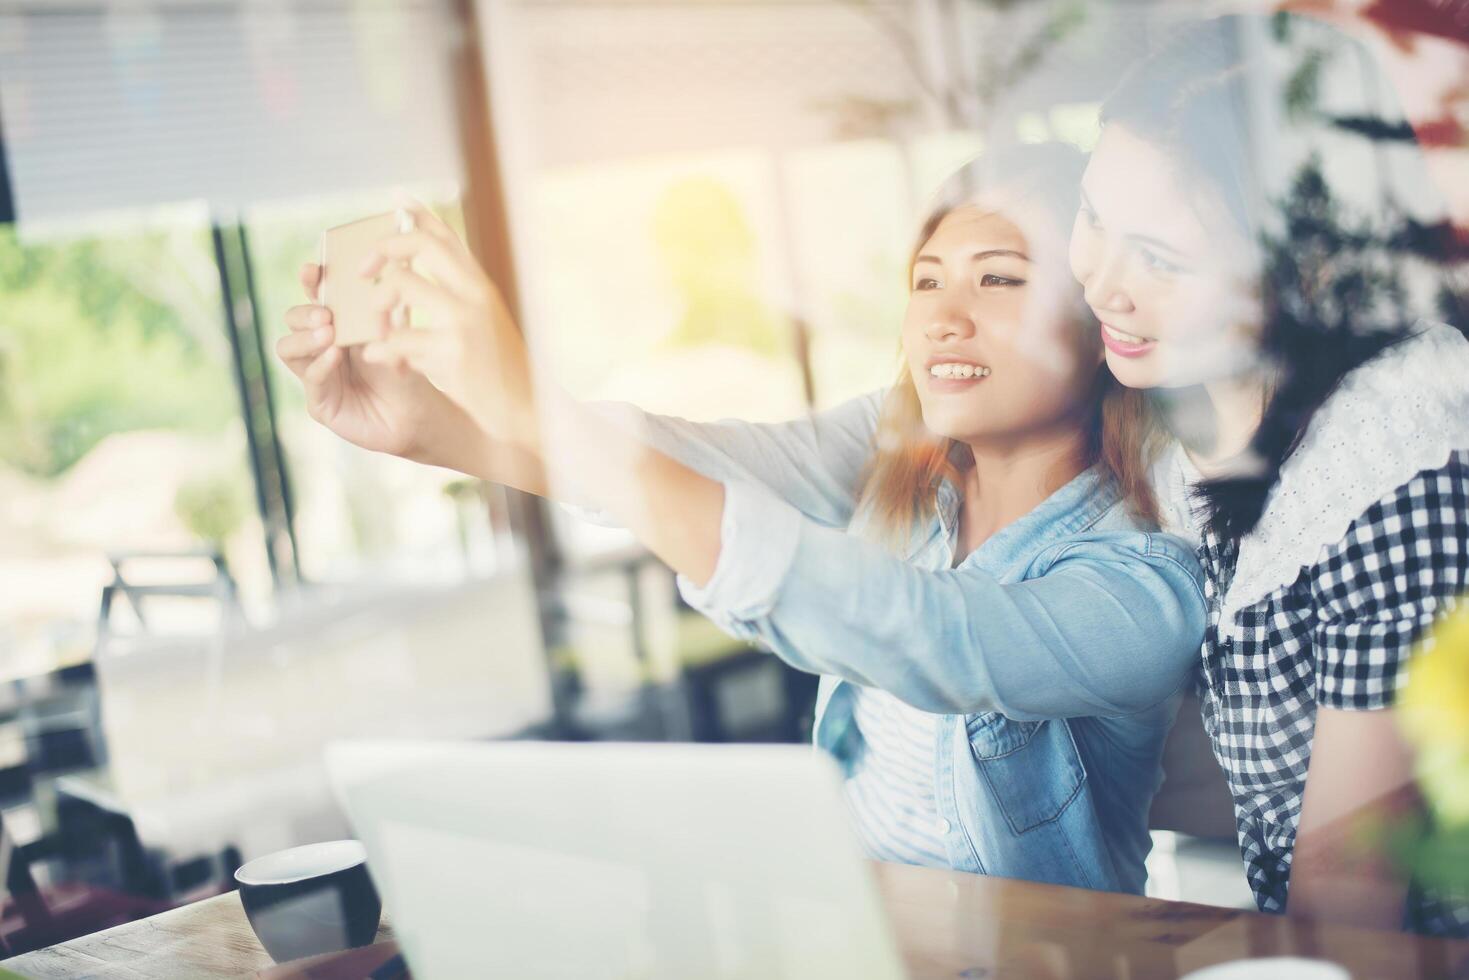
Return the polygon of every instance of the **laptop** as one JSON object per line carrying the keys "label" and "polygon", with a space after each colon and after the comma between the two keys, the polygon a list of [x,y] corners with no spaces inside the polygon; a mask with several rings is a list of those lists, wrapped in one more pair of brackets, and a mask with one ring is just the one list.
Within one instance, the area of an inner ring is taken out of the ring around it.
{"label": "laptop", "polygon": [[512,742],[390,741],[333,742],[325,755],[333,787],[367,851],[369,867],[415,980],[468,977],[587,978],[899,978],[905,975],[871,874],[851,827],[835,762],[808,746]]}

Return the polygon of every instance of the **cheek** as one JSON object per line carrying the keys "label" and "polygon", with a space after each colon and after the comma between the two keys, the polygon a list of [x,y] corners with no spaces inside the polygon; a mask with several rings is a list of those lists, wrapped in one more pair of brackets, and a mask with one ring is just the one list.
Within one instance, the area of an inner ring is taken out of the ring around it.
{"label": "cheek", "polygon": [[1094,267],[1094,248],[1089,229],[1084,226],[1079,215],[1073,228],[1068,247],[1068,259],[1070,270],[1076,281],[1085,285]]}
{"label": "cheek", "polygon": [[[1014,332],[1007,357],[1014,374],[1026,384],[1066,387],[1078,370],[1092,370],[1099,362],[1100,339],[1088,313],[1084,321],[1080,318],[1084,309],[1077,286],[1068,280],[1062,288],[1045,288],[1045,283],[1036,283],[1019,315],[1020,328]],[[1052,286],[1061,287],[1060,283],[1053,280]]]}
{"label": "cheek", "polygon": [[921,376],[925,373],[924,362],[927,356],[927,348],[925,340],[922,319],[915,315],[913,304],[910,303],[901,328],[900,341],[902,366],[913,382],[921,403],[926,395]]}
{"label": "cheek", "polygon": [[1056,404],[1076,401],[1090,391],[1092,380],[1102,360],[1090,351],[1079,349],[1075,337],[1070,335],[1064,339],[1058,338],[1045,351],[1046,359],[1032,361],[1029,371],[1018,376],[1020,381],[1033,391],[1047,393],[1047,399]]}
{"label": "cheek", "polygon": [[[1197,314],[1199,298],[1191,289],[1181,287],[1175,283],[1162,281],[1144,269],[1133,268],[1129,271],[1125,288],[1133,310],[1129,318],[1144,334],[1156,335],[1160,329],[1170,336],[1177,336]],[[1158,327],[1149,331],[1148,327]]]}
{"label": "cheek", "polygon": [[1025,335],[1026,343],[1011,356],[1006,372],[1007,387],[1020,399],[1034,405],[1029,413],[1038,418],[1066,414],[1091,397],[1097,374],[1103,363],[1103,350],[1096,324],[1089,319],[1079,320],[1073,316],[1056,316]]}
{"label": "cheek", "polygon": [[1205,343],[1221,338],[1228,330],[1234,305],[1233,298],[1228,292],[1219,290],[1213,284],[1195,283],[1156,290],[1149,308],[1153,319],[1165,318],[1176,337],[1186,338],[1196,343]]}

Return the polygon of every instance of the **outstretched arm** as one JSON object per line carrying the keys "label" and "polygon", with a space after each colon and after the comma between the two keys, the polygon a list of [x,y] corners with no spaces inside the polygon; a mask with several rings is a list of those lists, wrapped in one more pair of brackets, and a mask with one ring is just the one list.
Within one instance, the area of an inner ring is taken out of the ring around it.
{"label": "outstretched arm", "polygon": [[[580,404],[547,379],[533,379],[522,341],[496,291],[449,227],[425,208],[415,209],[418,231],[389,240],[371,272],[381,274],[379,331],[388,341],[351,352],[360,379],[355,428],[324,414],[312,413],[351,441],[407,456],[395,446],[408,445],[414,458],[574,504],[592,506],[565,470],[546,472],[542,465],[552,454],[541,430],[562,441],[554,456],[582,450],[575,433],[594,420],[600,437],[646,445],[715,480],[737,479],[759,484],[821,524],[840,527],[850,522],[863,472],[873,452],[882,392],[873,392],[801,419],[763,424],[731,419],[704,423],[648,413],[623,403]],[[345,353],[330,346],[330,310],[310,304],[291,311],[292,333],[280,354],[312,391],[317,371],[342,365]],[[411,304],[428,313],[434,324],[429,329],[393,330],[388,312],[394,306]],[[460,424],[469,409],[512,426],[513,430]],[[395,439],[362,440],[361,429],[384,430]],[[317,270],[311,266],[307,288],[311,294]]]}
{"label": "outstretched arm", "polygon": [[[757,482],[712,480],[576,403],[538,396],[527,351],[495,288],[472,263],[435,236],[453,233],[427,224],[385,242],[373,272],[384,270],[378,303],[384,312],[404,302],[426,311],[433,327],[400,330],[365,351],[370,361],[408,364],[463,406],[496,443],[544,461],[549,483],[612,515],[704,595],[699,603],[741,623],[792,665],[881,687],[923,709],[948,712],[999,710],[1018,718],[1125,714],[1162,701],[1183,683],[1203,630],[1203,601],[1192,552],[1163,536],[1102,534],[1053,556],[1049,567],[1034,580],[1009,585],[976,568],[942,572],[918,570],[873,544],[811,520]],[[392,260],[413,260],[414,269],[388,264]]]}
{"label": "outstretched arm", "polygon": [[[425,208],[415,208],[416,229],[383,240],[359,273],[375,280],[374,305],[381,319],[382,339],[365,345],[360,357],[366,364],[420,375],[471,418],[483,436],[463,458],[465,472],[542,495],[550,494],[609,513],[673,568],[697,582],[707,580],[717,559],[723,494],[722,484],[648,445],[637,433],[564,396],[552,383],[538,384],[522,337],[496,288],[447,225]],[[431,325],[423,327],[394,326],[394,312],[403,306],[418,310]]]}
{"label": "outstretched arm", "polygon": [[852,517],[864,471],[872,456],[883,392],[872,392],[803,418],[779,423],[754,423],[733,419],[702,423],[644,412],[626,403],[595,403],[587,407],[612,423],[623,427],[638,440],[706,476],[724,482],[734,480],[760,485],[807,517],[829,527],[846,527]]}
{"label": "outstretched arm", "polygon": [[683,582],[686,599],[734,633],[763,643],[797,669],[834,675],[885,690],[923,711],[965,714],[994,710],[1017,720],[1129,714],[1162,702],[1182,686],[1197,659],[1205,613],[1200,571],[1188,545],[1167,535],[1102,531],[1078,537],[1040,559],[1046,563],[1027,581],[1005,582],[976,566],[928,571],[903,561],[872,541],[816,525],[752,486],[727,484],[721,546],[716,570],[706,586]]}

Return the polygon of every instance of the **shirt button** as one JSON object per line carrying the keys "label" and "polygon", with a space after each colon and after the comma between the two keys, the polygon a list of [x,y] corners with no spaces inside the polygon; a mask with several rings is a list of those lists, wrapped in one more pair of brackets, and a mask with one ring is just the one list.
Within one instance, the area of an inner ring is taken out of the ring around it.
{"label": "shirt button", "polygon": [[952,826],[949,820],[945,818],[941,818],[938,823],[941,834],[946,834],[950,832]]}

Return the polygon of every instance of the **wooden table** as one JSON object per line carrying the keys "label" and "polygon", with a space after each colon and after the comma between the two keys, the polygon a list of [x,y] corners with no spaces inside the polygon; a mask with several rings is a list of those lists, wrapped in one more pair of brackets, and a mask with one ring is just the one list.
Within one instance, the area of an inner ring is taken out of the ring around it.
{"label": "wooden table", "polygon": [[[1346,967],[1355,978],[1469,977],[1469,942],[1425,939],[1401,934],[1311,924],[1252,912],[878,863],[875,872],[906,964],[913,978],[1032,978],[1064,980],[1172,977],[1213,964],[1241,958],[1292,955],[1328,958]],[[252,935],[236,894],[232,893],[6,961],[1,966],[35,979],[93,977],[106,980],[237,977],[270,967],[271,962]],[[386,925],[378,940],[392,937]]]}

